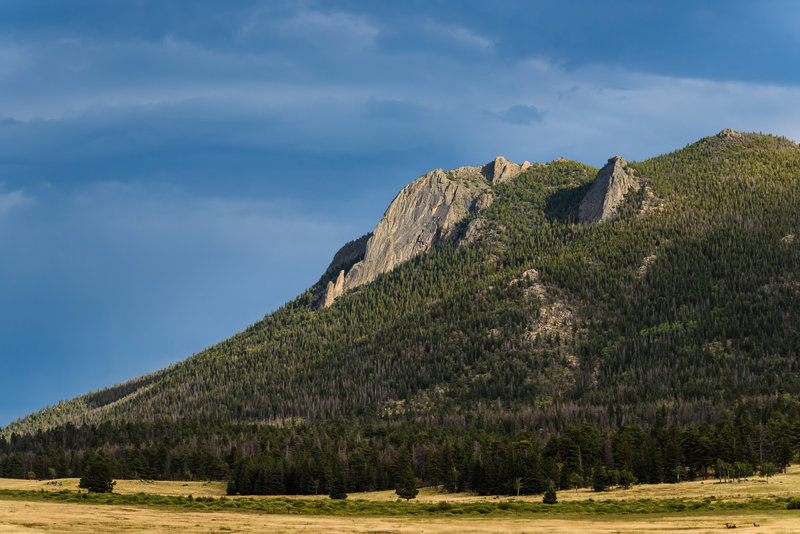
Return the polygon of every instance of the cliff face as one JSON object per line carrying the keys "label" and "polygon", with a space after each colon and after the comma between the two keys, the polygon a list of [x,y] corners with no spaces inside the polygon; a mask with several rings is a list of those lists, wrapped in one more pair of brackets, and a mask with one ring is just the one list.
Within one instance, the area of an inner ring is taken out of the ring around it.
{"label": "cliff face", "polygon": [[342,247],[335,255],[325,272],[324,276],[328,275],[342,269],[348,269],[355,261],[359,261],[363,258],[366,251],[366,247],[368,240],[372,237],[373,233],[368,233],[355,240],[349,242]]}
{"label": "cliff face", "polygon": [[[456,224],[469,214],[483,210],[491,204],[492,198],[489,190],[491,185],[513,179],[530,166],[527,161],[521,165],[510,162],[501,156],[483,166],[463,167],[450,171],[434,170],[422,176],[401,190],[392,202],[373,232],[345,246],[337,254],[327,271],[340,270],[335,281],[329,281],[322,296],[321,303],[323,307],[329,306],[345,292],[370,282],[383,273],[429,249],[438,242],[448,237]],[[348,269],[346,258],[351,260],[363,254],[363,258]]]}
{"label": "cliff face", "polygon": [[593,224],[605,221],[614,217],[618,207],[627,192],[631,189],[637,190],[641,187],[632,170],[627,169],[627,162],[620,156],[613,156],[608,162],[598,173],[588,192],[579,205],[579,221],[585,224]]}

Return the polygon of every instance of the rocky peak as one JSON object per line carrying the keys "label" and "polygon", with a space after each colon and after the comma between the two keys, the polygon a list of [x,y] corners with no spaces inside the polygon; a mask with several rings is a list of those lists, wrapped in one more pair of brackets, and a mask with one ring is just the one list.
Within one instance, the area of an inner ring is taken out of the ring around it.
{"label": "rocky peak", "polygon": [[515,178],[521,173],[531,166],[530,162],[526,161],[521,165],[509,161],[499,155],[495,160],[485,165],[481,169],[481,174],[492,184],[501,183]]}
{"label": "rocky peak", "polygon": [[[478,212],[491,205],[492,197],[490,190],[491,184],[499,183],[513,179],[530,166],[529,161],[520,165],[509,161],[502,157],[497,157],[494,161],[479,167],[463,167],[449,171],[436,169],[425,174],[401,190],[389,206],[373,232],[345,246],[338,252],[326,273],[329,279],[321,299],[322,306],[327,307],[344,292],[373,281],[377,277],[432,247],[436,243],[449,237],[455,225],[469,214]],[[360,256],[364,257],[348,268],[347,263]],[[338,268],[339,272],[335,281],[329,278]]]}
{"label": "rocky peak", "polygon": [[428,249],[436,242],[446,236],[448,230],[468,214],[473,201],[484,191],[486,185],[459,183],[449,178],[443,170],[437,169],[424,175],[407,186],[400,192],[390,205],[367,243],[363,261],[356,264],[347,274],[345,281],[345,290],[349,290],[372,281],[379,275],[388,271]]}
{"label": "rocky peak", "polygon": [[607,164],[599,171],[587,194],[581,202],[579,208],[579,221],[586,224],[593,224],[609,220],[615,216],[618,207],[627,192],[631,189],[638,190],[640,186],[631,169],[627,169],[627,162],[620,156],[614,156],[608,160]]}
{"label": "rocky peak", "polygon": [[742,133],[729,128],[725,128],[716,136],[723,139],[739,138],[744,137]]}
{"label": "rocky peak", "polygon": [[322,307],[325,308],[331,305],[335,299],[342,295],[344,291],[345,270],[341,269],[335,282],[331,281],[328,282],[323,296]]}

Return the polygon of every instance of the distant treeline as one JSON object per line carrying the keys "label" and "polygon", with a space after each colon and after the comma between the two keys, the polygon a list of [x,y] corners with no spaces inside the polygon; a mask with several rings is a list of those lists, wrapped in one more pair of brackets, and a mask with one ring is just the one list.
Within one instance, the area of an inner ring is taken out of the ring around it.
{"label": "distant treeline", "polygon": [[628,424],[612,432],[602,432],[589,422],[569,428],[566,432],[541,441],[533,431],[510,435],[480,430],[455,430],[403,422],[391,426],[345,425],[280,427],[261,425],[229,425],[217,428],[191,423],[138,423],[77,427],[71,426],[0,441],[0,477],[39,478],[79,477],[99,454],[113,465],[118,479],[228,480],[230,494],[327,494],[335,476],[344,477],[347,492],[393,489],[400,471],[411,466],[420,485],[440,485],[449,491],[473,491],[483,494],[526,494],[543,492],[551,481],[559,489],[589,486],[599,490],[612,485],[669,482],[714,477],[726,478],[750,476],[761,466],[771,464],[781,471],[794,459],[800,447],[800,405],[795,404],[776,411],[763,421],[742,405],[711,424],[683,427],[667,423],[665,410],[660,410],[653,425],[648,428]]}

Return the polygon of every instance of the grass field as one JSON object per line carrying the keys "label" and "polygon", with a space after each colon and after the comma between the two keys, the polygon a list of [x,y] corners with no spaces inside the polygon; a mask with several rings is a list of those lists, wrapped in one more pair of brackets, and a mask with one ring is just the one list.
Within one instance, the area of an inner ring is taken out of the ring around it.
{"label": "grass field", "polygon": [[166,533],[185,532],[194,533],[227,532],[253,533],[258,532],[325,532],[329,534],[388,533],[500,533],[545,532],[561,533],[582,532],[610,533],[619,532],[726,532],[725,522],[737,524],[738,532],[779,533],[800,531],[800,513],[783,511],[759,512],[738,512],[633,516],[571,517],[433,518],[401,517],[366,517],[350,518],[319,516],[273,515],[242,512],[215,512],[171,511],[146,507],[79,505],[11,500],[0,502],[0,533],[51,533],[140,532]]}
{"label": "grass field", "polygon": [[[220,497],[226,494],[226,484],[222,482],[198,482],[164,481],[117,480],[114,489],[114,493],[127,494],[145,493],[155,495],[207,497]],[[33,480],[7,479],[0,478],[0,489],[36,491],[60,491],[65,490],[78,491],[79,478],[69,478],[43,481]]]}
{"label": "grass field", "polygon": [[114,495],[77,495],[77,479],[50,481],[0,480],[0,533],[13,532],[320,532],[335,533],[443,532],[650,532],[667,530],[677,532],[723,532],[728,522],[752,532],[800,532],[800,510],[786,510],[785,499],[800,496],[800,465],[767,481],[759,479],[720,484],[713,480],[677,484],[645,485],[599,493],[584,490],[559,492],[559,504],[552,507],[541,505],[541,496],[505,497],[482,497],[471,494],[448,494],[424,487],[415,503],[396,503],[397,497],[392,491],[351,494],[346,502],[335,502],[323,497],[244,497],[223,499],[225,484],[214,482],[117,481]]}
{"label": "grass field", "polygon": [[[800,464],[788,468],[786,473],[777,475],[768,480],[756,476],[739,482],[720,483],[715,479],[669,484],[648,484],[636,485],[627,490],[615,489],[598,493],[586,488],[560,491],[557,498],[562,502],[607,499],[702,499],[712,496],[722,500],[734,500],[755,497],[800,497]],[[226,484],[221,482],[144,481],[137,480],[118,480],[114,489],[115,493],[126,494],[143,493],[157,495],[206,497],[220,497],[225,495]],[[501,496],[499,500],[493,496],[480,496],[469,493],[444,493],[435,488],[421,488],[416,502],[476,502],[504,500],[531,502],[541,502],[541,495],[523,496]],[[9,479],[0,478],[0,489],[44,491],[78,490],[78,478],[71,478],[47,481]],[[362,499],[372,501],[394,501],[398,498],[393,490],[350,494],[350,499]],[[326,495],[313,496],[299,495],[289,497],[299,499],[327,499]]]}

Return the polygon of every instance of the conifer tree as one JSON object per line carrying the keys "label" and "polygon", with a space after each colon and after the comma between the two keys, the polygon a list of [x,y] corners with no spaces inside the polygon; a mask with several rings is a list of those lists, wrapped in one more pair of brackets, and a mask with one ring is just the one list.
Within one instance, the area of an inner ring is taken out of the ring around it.
{"label": "conifer tree", "polygon": [[97,459],[90,464],[85,475],[80,480],[79,487],[86,489],[90,492],[101,493],[111,493],[115,484],[113,480],[113,470],[111,465],[103,459]]}
{"label": "conifer tree", "polygon": [[543,497],[542,502],[549,505],[557,503],[557,496],[556,491],[552,483],[548,487],[548,488]]}
{"label": "conifer tree", "polygon": [[416,497],[418,493],[415,477],[412,468],[407,466],[401,473],[396,486],[396,492],[398,496],[407,500],[408,501]]}
{"label": "conifer tree", "polygon": [[335,500],[342,500],[347,498],[345,477],[342,468],[337,463],[332,475],[330,492],[329,497]]}

